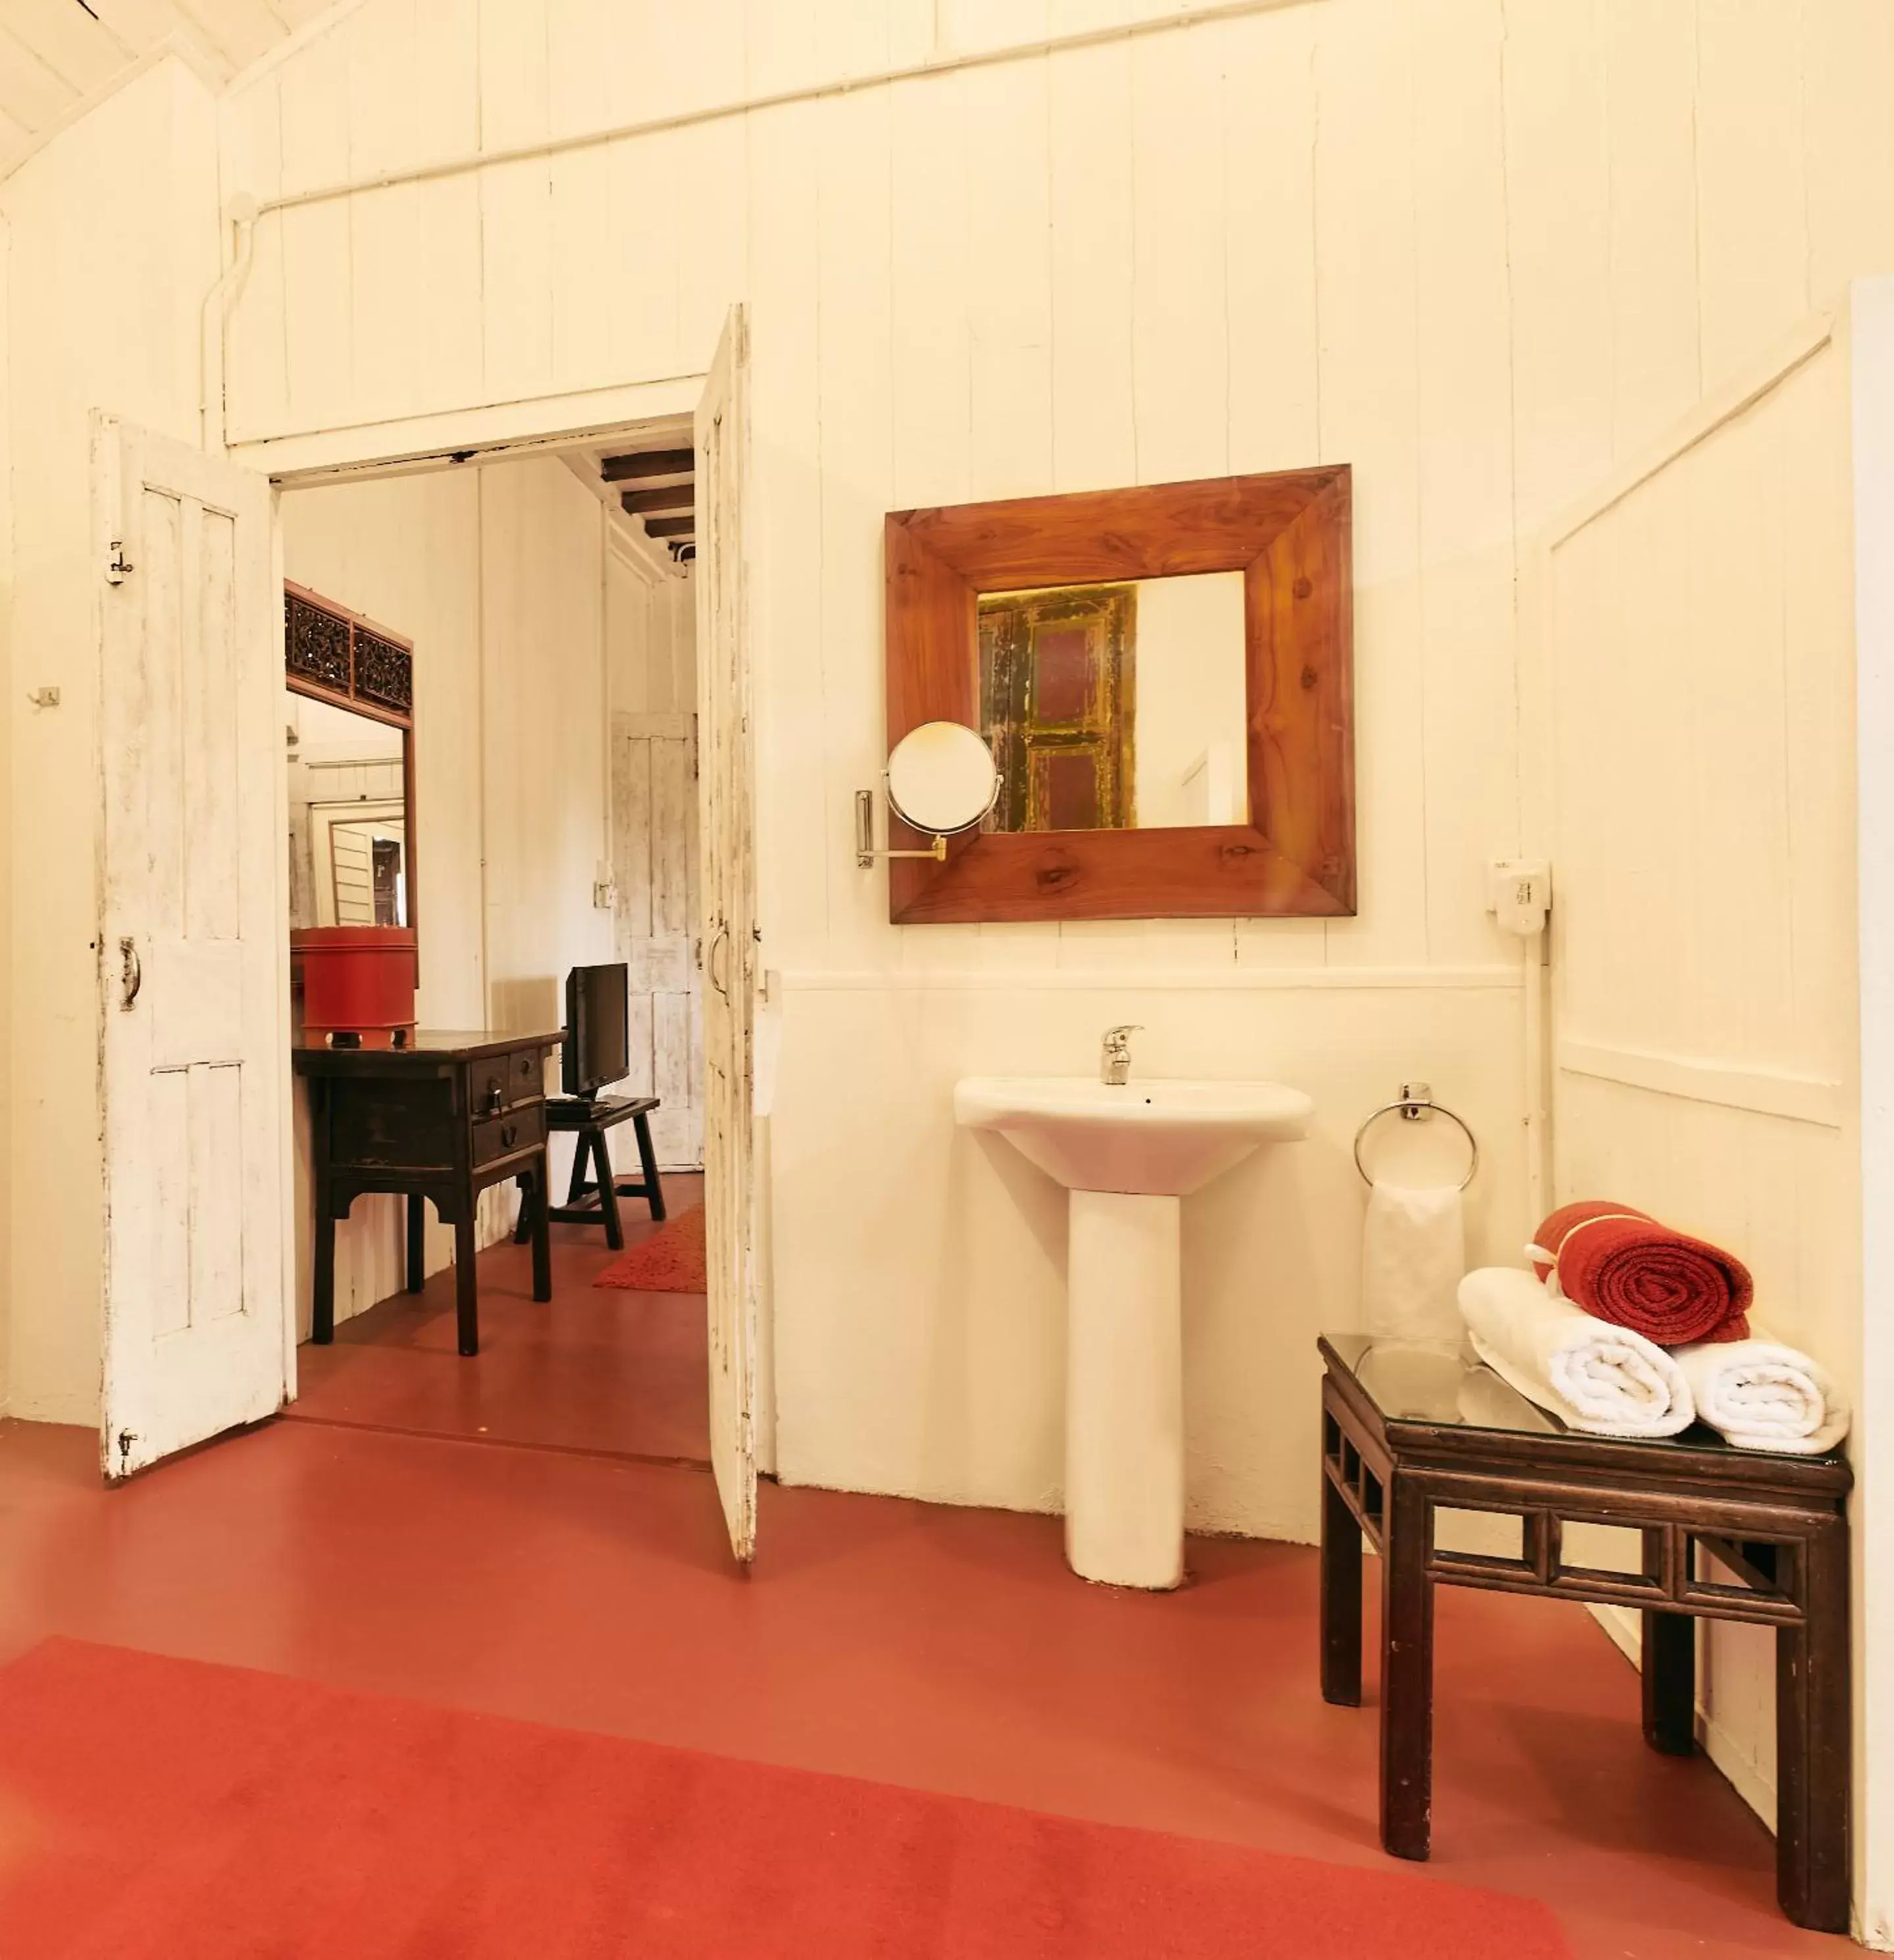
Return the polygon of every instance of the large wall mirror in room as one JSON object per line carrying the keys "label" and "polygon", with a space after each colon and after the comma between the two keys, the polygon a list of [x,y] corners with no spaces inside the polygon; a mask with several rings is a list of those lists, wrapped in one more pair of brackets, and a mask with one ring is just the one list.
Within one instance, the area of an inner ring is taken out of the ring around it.
{"label": "large wall mirror in room", "polygon": [[335,926],[415,926],[418,909],[415,873],[412,644],[304,587],[285,587],[285,730],[288,778],[291,922],[293,929]]}
{"label": "large wall mirror in room", "polygon": [[1354,907],[1349,470],[1335,468],[899,513],[886,521],[889,746],[923,722],[958,721],[976,730],[991,749],[1000,785],[979,831],[952,841],[943,860],[899,859],[890,865],[890,916],[899,922],[1018,919],[1347,915]]}

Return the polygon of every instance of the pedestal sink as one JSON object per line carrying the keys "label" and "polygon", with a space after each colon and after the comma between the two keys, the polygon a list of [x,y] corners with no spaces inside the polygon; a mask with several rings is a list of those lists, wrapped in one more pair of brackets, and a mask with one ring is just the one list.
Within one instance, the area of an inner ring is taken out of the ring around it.
{"label": "pedestal sink", "polygon": [[1183,1577],[1184,1462],[1181,1386],[1180,1200],[1232,1168],[1259,1144],[1304,1135],[1313,1105],[1302,1092],[1274,1083],[1154,1080],[1110,1085],[1087,1077],[967,1078],[957,1084],[954,1111],[961,1126],[996,1131],[1069,1192],[1068,1334],[1065,1510],[1067,1559],[1087,1580],[1152,1589],[1174,1588]]}

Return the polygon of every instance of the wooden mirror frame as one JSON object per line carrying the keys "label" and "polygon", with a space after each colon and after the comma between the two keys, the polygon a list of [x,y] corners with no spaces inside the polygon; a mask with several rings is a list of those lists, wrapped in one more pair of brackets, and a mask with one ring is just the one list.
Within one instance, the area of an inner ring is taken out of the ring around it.
{"label": "wooden mirror frame", "polygon": [[[414,641],[305,587],[284,581],[285,680],[287,690],[403,731],[403,780],[408,927],[418,934],[417,813],[412,674]],[[336,629],[322,660],[299,658],[297,623],[299,616],[317,615]]]}
{"label": "wooden mirror frame", "polygon": [[[892,513],[885,520],[887,738],[889,750],[916,725],[941,718],[979,727],[977,606],[981,593],[1240,571],[1244,574],[1249,825],[967,835],[950,840],[946,861],[896,860],[890,864],[890,919],[896,923],[1151,918],[1350,916],[1356,902],[1352,698],[1351,477],[1348,466]],[[930,842],[890,813],[890,846],[917,849]]]}

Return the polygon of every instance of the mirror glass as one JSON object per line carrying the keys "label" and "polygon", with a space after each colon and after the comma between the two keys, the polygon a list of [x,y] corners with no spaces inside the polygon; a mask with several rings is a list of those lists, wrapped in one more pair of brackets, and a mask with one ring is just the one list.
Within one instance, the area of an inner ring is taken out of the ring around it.
{"label": "mirror glass", "polygon": [[1247,823],[1249,817],[1245,738],[1246,670],[1243,573],[1230,572],[980,594],[978,604],[980,723],[1000,775],[1000,788],[985,828],[995,831],[1066,831]]}
{"label": "mirror glass", "polygon": [[285,689],[285,709],[289,800],[291,924],[295,928],[338,925],[411,924],[405,730],[325,701]]}
{"label": "mirror glass", "polygon": [[903,737],[890,755],[887,771],[889,798],[896,813],[912,827],[934,835],[952,835],[978,825],[992,809],[998,784],[994,758],[985,742],[973,730],[955,721],[937,721],[922,724]]}

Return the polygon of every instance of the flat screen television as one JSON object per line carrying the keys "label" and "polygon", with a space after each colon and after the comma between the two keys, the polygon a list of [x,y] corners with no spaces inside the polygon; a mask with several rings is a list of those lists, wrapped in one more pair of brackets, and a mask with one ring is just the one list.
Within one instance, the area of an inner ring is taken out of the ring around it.
{"label": "flat screen television", "polygon": [[565,1026],[562,1050],[563,1088],[568,1096],[588,1099],[629,1073],[629,968],[624,963],[574,967],[566,982]]}

